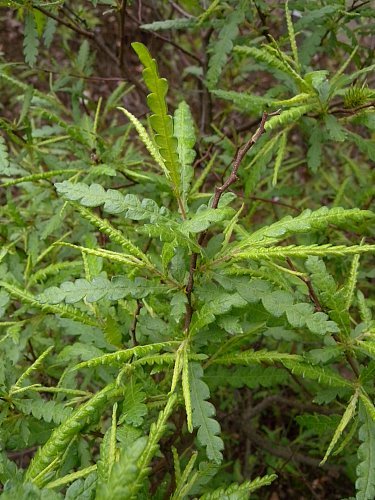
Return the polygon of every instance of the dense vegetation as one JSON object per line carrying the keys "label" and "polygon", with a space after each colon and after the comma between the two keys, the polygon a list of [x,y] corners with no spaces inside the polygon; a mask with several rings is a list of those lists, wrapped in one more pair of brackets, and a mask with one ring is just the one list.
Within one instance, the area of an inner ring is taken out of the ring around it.
{"label": "dense vegetation", "polygon": [[375,324],[372,319],[375,239],[374,211],[375,105],[373,50],[375,15],[369,1],[320,0],[275,2],[262,0],[98,1],[13,0],[0,2],[0,85],[1,89],[0,130],[0,482],[3,499],[259,499],[348,498],[371,500],[375,497]]}

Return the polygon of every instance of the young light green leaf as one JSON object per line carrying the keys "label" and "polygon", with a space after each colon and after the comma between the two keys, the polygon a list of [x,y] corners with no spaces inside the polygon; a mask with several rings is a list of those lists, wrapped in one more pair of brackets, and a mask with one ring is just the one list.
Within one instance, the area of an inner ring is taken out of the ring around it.
{"label": "young light green leaf", "polygon": [[326,462],[334,447],[344,431],[346,427],[355,414],[357,404],[359,395],[358,389],[353,395],[350,400],[346,409],[338,426],[337,427],[330,443],[323,459],[320,464],[321,466]]}
{"label": "young light green leaf", "polygon": [[132,46],[144,66],[143,77],[146,85],[151,92],[147,97],[147,102],[150,109],[153,113],[150,118],[151,125],[156,134],[155,141],[159,149],[160,154],[164,161],[169,179],[178,202],[182,215],[186,214],[181,199],[181,171],[177,150],[177,142],[173,132],[173,122],[172,118],[168,113],[166,101],[166,97],[168,89],[168,84],[166,78],[160,78],[156,61],[151,56],[148,50],[142,43],[134,42]]}
{"label": "young light green leaf", "polygon": [[193,149],[196,141],[194,121],[188,104],[184,101],[182,101],[177,108],[174,115],[174,134],[177,139],[177,150],[181,167],[181,194],[182,200],[186,209],[187,200],[190,184],[194,174],[192,165],[196,154],[195,150]]}
{"label": "young light green leaf", "polygon": [[361,442],[357,454],[358,458],[356,486],[357,494],[356,498],[359,500],[370,500],[374,498],[375,492],[375,423],[371,416],[367,411],[365,405],[360,402],[359,409],[360,426],[359,431],[359,438]]}

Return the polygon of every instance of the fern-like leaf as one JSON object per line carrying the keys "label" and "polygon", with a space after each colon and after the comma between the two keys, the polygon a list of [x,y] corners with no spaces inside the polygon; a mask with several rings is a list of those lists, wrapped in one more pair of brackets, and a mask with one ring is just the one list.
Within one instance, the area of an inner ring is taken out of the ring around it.
{"label": "fern-like leaf", "polygon": [[203,369],[198,363],[191,363],[189,368],[192,412],[193,427],[198,429],[197,437],[199,442],[206,448],[207,457],[216,463],[221,463],[222,459],[222,452],[224,444],[220,436],[220,426],[217,421],[212,417],[215,415],[215,409],[213,405],[207,401],[210,395],[209,389],[206,383],[202,380],[203,374]]}
{"label": "fern-like leaf", "polygon": [[39,41],[37,29],[35,19],[32,10],[27,10],[25,14],[24,37],[23,49],[24,53],[25,61],[32,67],[34,66],[37,58],[38,53]]}
{"label": "fern-like leaf", "polygon": [[254,58],[255,60],[264,64],[269,68],[272,73],[272,69],[275,69],[281,71],[289,77],[297,86],[300,90],[304,92],[311,93],[311,88],[299,74],[283,59],[272,54],[264,48],[250,47],[241,46],[237,46],[233,49],[238,53],[243,54]]}
{"label": "fern-like leaf", "polygon": [[242,249],[247,247],[262,246],[267,246],[278,242],[294,234],[306,233],[314,231],[323,230],[331,224],[340,226],[354,222],[358,223],[367,220],[375,220],[375,214],[370,210],[351,209],[346,210],[340,207],[329,209],[326,207],[322,207],[315,211],[309,209],[305,210],[297,217],[287,216],[270,226],[266,226],[254,232],[248,237],[243,239],[236,247]]}
{"label": "fern-like leaf", "polygon": [[10,171],[9,166],[10,165],[8,151],[6,143],[4,138],[0,133],[0,175],[6,175],[6,176],[10,175]]}
{"label": "fern-like leaf", "polygon": [[333,371],[322,367],[305,363],[293,361],[292,360],[282,359],[281,362],[294,374],[296,374],[313,380],[317,380],[321,384],[330,386],[335,387],[352,388],[352,384],[348,381]]}
{"label": "fern-like leaf", "polygon": [[359,500],[372,500],[375,495],[375,423],[370,414],[366,410],[365,406],[360,402],[359,416],[361,424],[359,431],[359,438],[361,442],[357,452],[358,458],[357,475],[356,486],[357,494],[356,498]]}
{"label": "fern-like leaf", "polygon": [[188,104],[184,101],[182,101],[176,110],[174,116],[174,133],[177,140],[177,150],[181,167],[181,193],[182,201],[186,211],[187,198],[191,181],[193,177],[193,170],[192,166],[196,153],[194,149],[193,150],[196,140],[194,125],[194,121]]}
{"label": "fern-like leaf", "polygon": [[123,195],[118,191],[110,189],[106,190],[100,185],[95,183],[90,185],[83,183],[74,183],[67,181],[59,183],[55,183],[56,190],[68,200],[73,201],[77,201],[85,207],[95,207],[103,205],[104,210],[112,214],[122,214],[126,217],[133,220],[143,220],[148,219],[154,222],[160,217],[167,214],[166,208],[159,208],[155,201],[148,199],[139,200],[137,196],[133,194],[129,194]]}
{"label": "fern-like leaf", "polygon": [[270,484],[277,478],[276,474],[272,474],[270,475],[257,478],[252,481],[247,481],[241,484],[234,483],[228,487],[223,487],[219,488],[212,492],[207,493],[201,496],[201,500],[211,500],[232,499],[244,500],[249,498],[250,493]]}
{"label": "fern-like leaf", "polygon": [[123,393],[123,388],[110,384],[93,396],[90,400],[78,407],[68,419],[55,429],[43,447],[39,449],[32,461],[28,469],[26,477],[38,486],[44,485],[46,481],[45,473],[57,468],[68,445],[81,430],[86,425],[98,419],[103,408],[111,401],[119,397]]}
{"label": "fern-like leaf", "polygon": [[158,352],[165,348],[173,348],[181,343],[177,341],[169,341],[160,343],[150,344],[143,346],[137,346],[129,349],[118,351],[114,353],[107,354],[97,358],[92,359],[76,365],[73,369],[76,370],[84,368],[92,368],[103,365],[114,366],[121,366],[133,357],[140,358],[154,352]]}
{"label": "fern-like leaf", "polygon": [[53,314],[66,318],[91,326],[98,326],[98,321],[87,314],[71,306],[65,305],[42,304],[37,298],[24,290],[3,281],[0,282],[0,287],[4,287],[12,296],[31,306],[39,309],[46,313]]}
{"label": "fern-like leaf", "polygon": [[209,89],[215,87],[219,79],[220,75],[227,60],[228,55],[233,47],[233,40],[237,37],[239,29],[238,26],[242,23],[245,18],[245,14],[248,4],[248,0],[240,0],[233,11],[228,16],[218,35],[218,39],[213,43],[211,43],[209,49],[212,54],[209,60],[208,69],[206,76],[206,84]]}
{"label": "fern-like leaf", "polygon": [[137,498],[137,494],[144,483],[145,479],[150,472],[150,464],[152,459],[158,451],[159,447],[158,443],[166,431],[167,429],[167,422],[177,402],[177,396],[173,394],[169,398],[165,407],[159,414],[157,421],[151,425],[149,436],[146,445],[137,462],[137,474],[131,485],[129,499]]}
{"label": "fern-like leaf", "polygon": [[335,445],[341,436],[345,429],[348,424],[355,414],[359,393],[358,389],[351,398],[343,415],[338,426],[337,427],[323,459],[320,464],[321,466],[325,463],[333,449]]}
{"label": "fern-like leaf", "polygon": [[151,125],[156,134],[155,140],[165,164],[172,187],[183,215],[185,213],[181,198],[181,184],[180,167],[177,150],[177,142],[173,132],[173,122],[172,118],[168,113],[166,101],[166,97],[168,89],[168,84],[166,78],[160,78],[156,62],[151,56],[145,45],[135,41],[132,46],[145,68],[143,71],[143,77],[147,87],[151,92],[147,97],[147,101],[149,108],[153,113],[150,118]]}
{"label": "fern-like leaf", "polygon": [[134,484],[139,474],[139,467],[137,463],[140,457],[144,451],[147,444],[147,437],[140,437],[129,446],[121,450],[120,457],[113,467],[109,480],[105,483],[100,483],[96,493],[96,498],[104,500],[123,499],[130,499],[134,498],[133,494]]}

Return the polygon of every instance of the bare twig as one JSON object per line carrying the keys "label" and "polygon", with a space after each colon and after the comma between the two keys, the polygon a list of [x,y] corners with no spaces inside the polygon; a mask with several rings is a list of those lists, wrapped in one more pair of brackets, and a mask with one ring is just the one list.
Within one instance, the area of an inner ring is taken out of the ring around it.
{"label": "bare twig", "polygon": [[119,43],[120,41],[119,53],[118,57],[121,70],[122,69],[124,69],[124,64],[125,64],[124,60],[125,44],[125,28],[126,12],[126,8],[127,0],[122,0],[121,5],[119,11]]}
{"label": "bare twig", "polygon": [[[244,432],[256,446],[264,450],[273,455],[286,460],[294,462],[301,463],[314,467],[320,467],[320,459],[313,458],[297,452],[286,446],[279,446],[267,439],[263,437],[251,427],[247,425],[248,426],[244,426]],[[321,466],[327,470],[337,471],[341,471],[342,467],[335,465],[325,464]]]}
{"label": "bare twig", "polygon": [[212,203],[212,208],[216,209],[218,206],[221,197],[224,192],[234,183],[238,180],[237,173],[241,163],[243,159],[247,153],[254,145],[265,131],[265,125],[268,118],[277,115],[281,112],[279,110],[271,113],[264,112],[261,121],[260,125],[256,131],[246,144],[239,149],[237,153],[234,161],[232,170],[230,175],[223,185],[215,188],[215,192],[214,199]]}
{"label": "bare twig", "polygon": [[375,107],[375,102],[369,102],[371,103],[364,104],[355,108],[350,109],[342,108],[332,108],[329,110],[331,114],[354,114],[363,109],[374,107]]}

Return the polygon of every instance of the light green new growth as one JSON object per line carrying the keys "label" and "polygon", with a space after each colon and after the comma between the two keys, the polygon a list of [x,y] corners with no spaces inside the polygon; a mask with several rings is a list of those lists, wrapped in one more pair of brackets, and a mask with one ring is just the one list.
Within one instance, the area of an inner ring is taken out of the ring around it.
{"label": "light green new growth", "polygon": [[365,406],[361,401],[359,405],[359,416],[360,422],[359,435],[359,439],[361,442],[357,454],[358,458],[356,488],[357,492],[356,496],[357,500],[370,500],[374,498],[375,494],[375,421],[368,412]]}
{"label": "light green new growth", "polygon": [[96,394],[88,401],[77,408],[70,417],[54,430],[44,446],[38,450],[27,471],[26,478],[39,486],[45,485],[47,481],[46,476],[47,472],[54,470],[58,467],[66,449],[69,444],[79,433],[83,427],[98,419],[102,410],[111,401],[119,397],[123,393],[123,388],[110,384]]}
{"label": "light green new growth", "polygon": [[168,89],[168,84],[166,78],[160,78],[156,61],[151,56],[147,48],[142,43],[136,42],[131,44],[145,68],[142,73],[146,85],[151,92],[147,97],[147,101],[149,108],[153,113],[150,118],[150,122],[152,127],[155,132],[155,141],[159,149],[160,154],[164,161],[168,175],[180,209],[182,216],[185,217],[185,210],[181,198],[181,180],[180,167],[177,149],[177,141],[174,135],[172,118],[168,113],[166,101],[166,97]]}
{"label": "light green new growth", "polygon": [[33,364],[28,367],[25,371],[19,378],[15,384],[10,388],[9,395],[18,391],[21,387],[22,382],[27,378],[29,377],[29,375],[40,367],[43,361],[53,349],[53,346],[50,346],[37,358]]}
{"label": "light green new growth", "polygon": [[85,368],[91,368],[103,365],[114,366],[121,365],[133,357],[140,358],[154,352],[158,352],[163,349],[168,348],[173,348],[181,343],[177,341],[169,341],[160,343],[150,344],[143,346],[138,346],[124,350],[118,351],[114,353],[106,354],[100,357],[89,360],[76,365],[73,369],[77,370]]}
{"label": "light green new growth", "polygon": [[197,152],[193,149],[196,141],[194,121],[188,104],[184,101],[182,101],[177,108],[174,115],[174,134],[177,139],[177,150],[181,167],[181,196],[186,212],[187,210],[187,199],[191,182],[193,177],[193,170],[192,165]]}
{"label": "light green new growth", "polygon": [[334,447],[342,435],[345,429],[350,421],[353,417],[355,413],[359,395],[359,391],[358,388],[351,398],[339,424],[336,429],[334,434],[323,459],[320,464],[321,466],[326,462]]}

